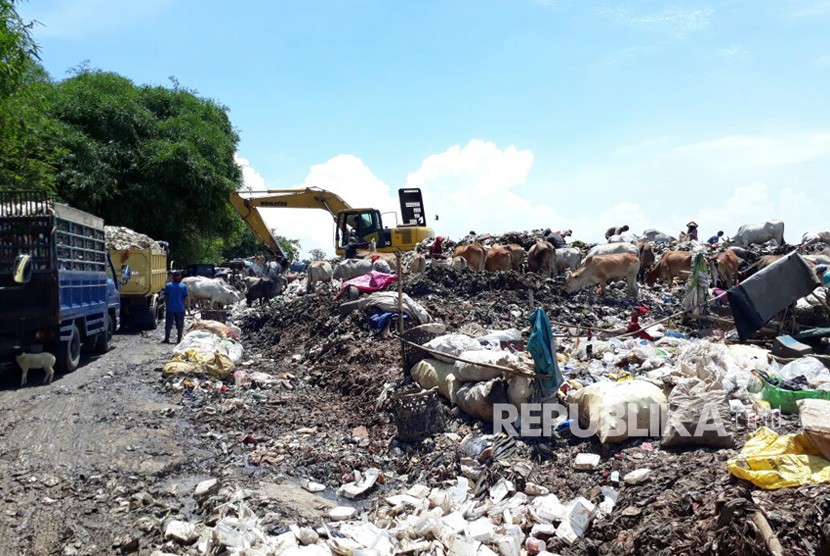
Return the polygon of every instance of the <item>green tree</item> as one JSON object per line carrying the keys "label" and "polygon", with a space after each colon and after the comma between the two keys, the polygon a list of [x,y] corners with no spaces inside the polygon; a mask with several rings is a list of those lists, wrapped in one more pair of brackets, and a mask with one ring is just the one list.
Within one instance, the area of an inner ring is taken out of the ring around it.
{"label": "green tree", "polygon": [[38,58],[38,47],[32,37],[31,32],[35,22],[24,22],[16,10],[14,0],[0,0],[0,99],[10,96],[17,90],[32,60]]}
{"label": "green tree", "polygon": [[322,249],[316,248],[309,251],[309,255],[313,261],[320,261],[326,259],[326,253]]}
{"label": "green tree", "polygon": [[62,145],[61,137],[64,130],[63,125],[49,114],[49,99],[54,86],[44,69],[32,60],[29,65],[19,87],[13,94],[0,99],[0,189],[46,189],[55,194],[57,185],[56,173],[57,164],[68,152]]}
{"label": "green tree", "polygon": [[67,154],[59,159],[56,178],[58,195],[72,205],[100,216],[109,224],[126,226],[170,243],[172,256],[182,264],[220,260],[229,238],[239,237],[243,224],[228,202],[229,194],[241,185],[241,171],[234,159],[238,137],[229,120],[226,108],[211,100],[198,97],[194,92],[180,88],[137,86],[126,78],[113,73],[81,68],[77,74],[53,87],[51,114],[63,124],[61,142]]}
{"label": "green tree", "polygon": [[260,255],[268,255],[269,252],[266,246],[254,236],[252,232],[245,225],[238,235],[231,239],[222,250],[223,258],[227,260],[250,257]]}
{"label": "green tree", "polygon": [[301,251],[300,239],[289,239],[279,235],[275,234],[272,229],[272,234],[278,245],[279,245],[289,262],[293,262],[299,260],[299,256]]}

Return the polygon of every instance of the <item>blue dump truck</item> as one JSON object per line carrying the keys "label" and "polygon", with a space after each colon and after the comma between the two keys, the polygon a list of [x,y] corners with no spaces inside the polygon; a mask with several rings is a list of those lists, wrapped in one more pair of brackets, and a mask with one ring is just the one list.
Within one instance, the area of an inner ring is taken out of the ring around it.
{"label": "blue dump truck", "polygon": [[57,371],[72,372],[79,366],[82,346],[95,353],[106,353],[120,319],[119,285],[129,280],[130,268],[123,266],[121,275],[117,275],[105,244],[104,223],[102,219],[71,207],[53,202],[44,191],[6,191],[0,193],[0,363],[11,361],[16,353],[48,351],[57,357]]}

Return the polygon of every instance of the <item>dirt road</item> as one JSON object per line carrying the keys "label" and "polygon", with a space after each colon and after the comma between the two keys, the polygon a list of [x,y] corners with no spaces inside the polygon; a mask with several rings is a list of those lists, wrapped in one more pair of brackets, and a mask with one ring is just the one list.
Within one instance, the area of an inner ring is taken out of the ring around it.
{"label": "dirt road", "polygon": [[127,513],[132,495],[140,495],[132,503],[144,504],[148,499],[140,493],[164,482],[193,482],[191,470],[210,457],[210,450],[197,445],[189,422],[176,418],[177,409],[156,387],[159,381],[158,369],[169,357],[172,346],[161,344],[158,332],[150,335],[116,335],[110,353],[85,360],[83,366],[71,374],[57,375],[52,385],[41,385],[42,371],[31,371],[28,386],[18,387],[19,371],[3,374],[0,395],[0,490],[3,494],[3,510],[0,516],[0,554],[91,554],[112,553],[112,543],[122,543],[120,536],[129,534],[136,520]]}

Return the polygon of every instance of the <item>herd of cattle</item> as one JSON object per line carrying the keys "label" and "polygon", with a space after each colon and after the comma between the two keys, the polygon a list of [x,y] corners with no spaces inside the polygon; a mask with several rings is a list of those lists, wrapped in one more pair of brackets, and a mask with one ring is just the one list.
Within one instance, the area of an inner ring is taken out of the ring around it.
{"label": "herd of cattle", "polygon": [[[451,257],[441,260],[429,260],[422,254],[414,254],[407,268],[410,275],[424,272],[428,264],[445,264],[454,270],[534,272],[552,278],[565,272],[567,292],[572,293],[587,287],[598,286],[603,295],[609,282],[625,280],[627,294],[637,296],[639,282],[652,286],[659,282],[670,284],[676,279],[684,280],[690,273],[694,252],[689,249],[664,250],[669,245],[677,245],[672,238],[655,230],[646,230],[642,235],[628,234],[612,236],[607,243],[596,245],[585,252],[575,247],[556,248],[546,240],[538,239],[527,249],[515,243],[486,247],[477,241],[456,246]],[[741,280],[766,267],[785,255],[767,255],[756,258],[748,248],[753,245],[784,246],[784,223],[779,221],[741,226],[733,238],[707,253],[714,284],[728,289]],[[245,298],[248,305],[268,300],[284,291],[288,283],[302,277],[301,273],[265,273],[260,276],[248,276],[233,286],[220,279],[189,277],[183,280],[188,289],[190,302],[207,302],[212,306],[233,304]],[[390,255],[376,254],[372,259],[347,259],[333,265],[326,261],[312,261],[306,269],[306,291],[313,292],[318,283],[330,283],[334,280],[344,281],[364,275],[372,271],[391,273]],[[830,243],[830,231],[805,236],[799,249],[818,242]],[[804,256],[811,265],[830,264],[830,249],[826,248],[823,252]]]}
{"label": "herd of cattle", "polygon": [[[692,243],[686,243],[687,249],[667,250],[657,257],[657,246],[671,243],[675,239],[655,230],[647,230],[640,236],[633,234],[616,235],[609,238],[608,243],[594,246],[585,253],[574,247],[555,248],[549,241],[539,239],[526,250],[519,244],[498,245],[487,247],[477,242],[457,246],[448,264],[453,268],[469,268],[480,271],[500,271],[509,270],[535,272],[553,278],[564,271],[566,279],[565,291],[572,293],[586,287],[598,286],[603,295],[609,282],[619,280],[626,281],[626,291],[633,296],[637,296],[638,282],[653,286],[658,282],[670,284],[676,279],[683,280],[690,275],[693,256]],[[780,221],[768,221],[763,223],[742,225],[733,237],[718,248],[711,246],[707,257],[714,284],[727,289],[783,257],[783,254],[763,256],[755,260],[749,247],[755,245],[784,246],[784,224]],[[830,245],[830,231],[816,234],[806,234],[800,248],[820,241]],[[810,265],[830,264],[830,248],[821,253],[804,256]],[[424,256],[418,254],[411,263],[410,272],[422,272],[428,263]]]}

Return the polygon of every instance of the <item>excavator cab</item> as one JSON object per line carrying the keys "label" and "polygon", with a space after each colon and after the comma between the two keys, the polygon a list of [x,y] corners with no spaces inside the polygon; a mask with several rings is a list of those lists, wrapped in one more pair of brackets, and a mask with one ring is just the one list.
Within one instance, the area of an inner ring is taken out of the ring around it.
{"label": "excavator cab", "polygon": [[377,249],[391,245],[392,232],[389,228],[384,228],[380,212],[373,209],[349,209],[337,213],[336,232],[336,241],[338,248],[346,249],[350,246],[357,246],[357,248],[366,248],[374,239]]}

